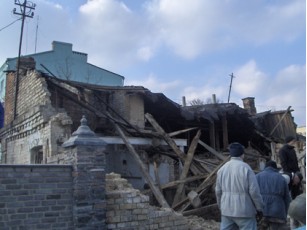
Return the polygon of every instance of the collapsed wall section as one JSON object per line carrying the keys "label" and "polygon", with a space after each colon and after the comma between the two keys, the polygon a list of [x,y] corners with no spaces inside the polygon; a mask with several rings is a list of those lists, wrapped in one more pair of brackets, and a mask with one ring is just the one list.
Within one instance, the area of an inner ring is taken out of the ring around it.
{"label": "collapsed wall section", "polygon": [[[8,125],[16,119],[15,114],[17,117],[29,112],[34,106],[47,106],[51,104],[50,98],[50,94],[47,89],[47,85],[44,78],[40,77],[40,73],[34,70],[29,70],[25,71],[20,71],[24,74],[19,74],[18,88],[16,88],[16,72],[11,72],[7,74],[6,88],[5,105],[5,125]],[[15,97],[17,94],[17,102]],[[16,89],[18,90],[16,95]],[[17,104],[15,107],[15,102]]]}
{"label": "collapsed wall section", "polygon": [[[16,87],[16,72],[11,72],[7,73],[5,104],[5,127],[0,131],[1,147],[1,162],[8,164],[40,164],[48,162],[47,158],[56,154],[61,151],[60,146],[71,135],[71,120],[64,111],[58,111],[52,106],[51,101],[52,96],[50,92],[45,78],[32,67],[21,65],[18,87]],[[17,94],[17,100],[14,99]],[[16,89],[18,90],[16,95]]]}
{"label": "collapsed wall section", "polygon": [[107,207],[106,220],[108,229],[143,230],[152,230],[156,229],[165,230],[175,229],[180,230],[189,230],[212,229],[210,228],[204,228],[204,225],[199,225],[199,223],[195,223],[195,219],[192,221],[188,218],[170,209],[160,208],[149,205],[149,197],[143,194],[138,190],[134,189],[129,183],[118,174],[111,173],[106,175],[106,191]]}

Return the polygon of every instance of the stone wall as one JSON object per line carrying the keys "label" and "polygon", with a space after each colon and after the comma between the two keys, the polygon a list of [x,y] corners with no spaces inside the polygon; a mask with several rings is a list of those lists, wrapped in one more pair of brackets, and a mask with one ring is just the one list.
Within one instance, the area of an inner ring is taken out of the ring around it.
{"label": "stone wall", "polygon": [[72,194],[72,166],[56,165],[0,165],[0,213],[0,229],[26,229],[30,230],[43,229],[73,229],[73,220],[72,209],[73,205]]}

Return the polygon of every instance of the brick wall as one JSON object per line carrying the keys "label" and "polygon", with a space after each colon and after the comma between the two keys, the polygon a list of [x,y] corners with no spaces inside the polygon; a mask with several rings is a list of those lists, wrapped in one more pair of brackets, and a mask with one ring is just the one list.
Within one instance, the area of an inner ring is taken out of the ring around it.
{"label": "brick wall", "polygon": [[32,71],[28,71],[28,73],[24,75],[20,75],[19,83],[18,98],[17,115],[21,115],[26,112],[30,109],[33,108],[33,105],[41,105],[39,106],[51,104],[51,102],[49,98],[50,94],[47,89],[47,85],[45,79],[39,76],[41,75],[36,71],[34,70]]}
{"label": "brick wall", "polygon": [[[40,77],[38,72],[34,70],[28,70],[26,74],[19,74],[19,81],[17,105],[17,117],[27,112],[35,106],[33,105],[39,106],[52,104],[49,98],[50,94],[46,89],[47,85],[45,79]],[[5,125],[9,124],[14,120],[15,88],[15,73],[12,72],[7,75],[6,87],[5,104]]]}
{"label": "brick wall", "polygon": [[106,220],[108,229],[112,230],[114,229],[137,230],[157,230],[155,229],[164,230],[189,230],[204,229],[191,225],[187,218],[176,212],[171,209],[160,208],[149,205],[149,197],[143,194],[138,190],[134,189],[129,183],[118,174],[111,173],[106,175],[106,189],[107,209]]}
{"label": "brick wall", "polygon": [[[169,209],[160,208],[149,205],[149,197],[143,194],[138,190],[134,189],[129,183],[118,174],[111,173],[106,175],[106,222],[103,218],[98,226],[102,227],[94,228],[86,224],[79,226],[74,225],[74,220],[85,224],[88,220],[86,216],[87,210],[84,205],[76,205],[74,198],[74,181],[73,176],[78,174],[73,172],[73,167],[68,165],[0,165],[0,229],[6,230],[21,229],[27,230],[46,229],[56,230],[83,229],[107,229],[111,230],[115,229],[136,230],[147,229],[176,230],[193,230],[208,229],[196,224],[202,221],[185,217]],[[88,177],[93,179],[93,175],[88,175]],[[76,217],[76,207],[79,212]],[[82,204],[86,204],[86,200],[84,200]],[[89,215],[93,216],[92,211]]]}
{"label": "brick wall", "polygon": [[15,83],[15,73],[11,72],[7,74],[6,84],[5,93],[5,116],[4,123],[5,125],[8,124],[13,121],[14,117],[14,107]]}
{"label": "brick wall", "polygon": [[72,198],[72,166],[31,165],[1,165],[0,168],[0,214],[0,229],[27,229],[31,230],[42,229],[73,229],[73,224],[72,207],[73,203]]}

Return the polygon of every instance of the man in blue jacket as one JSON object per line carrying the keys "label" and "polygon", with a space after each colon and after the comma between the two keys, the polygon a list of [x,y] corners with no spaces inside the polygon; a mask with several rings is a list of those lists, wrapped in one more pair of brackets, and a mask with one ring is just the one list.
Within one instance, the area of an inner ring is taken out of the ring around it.
{"label": "man in blue jacket", "polygon": [[266,166],[264,170],[256,175],[257,180],[259,185],[261,194],[264,202],[262,226],[263,229],[279,230],[286,229],[287,218],[287,214],[289,206],[291,200],[289,192],[288,185],[285,179],[278,171],[277,166],[275,161],[270,160],[266,164]]}
{"label": "man in blue jacket", "polygon": [[231,159],[218,170],[215,191],[218,206],[221,212],[221,230],[230,230],[239,228],[241,230],[256,230],[257,228],[256,213],[262,213],[263,203],[256,177],[249,165],[243,162],[244,154],[244,147],[239,143],[235,142],[230,145],[229,148]]}

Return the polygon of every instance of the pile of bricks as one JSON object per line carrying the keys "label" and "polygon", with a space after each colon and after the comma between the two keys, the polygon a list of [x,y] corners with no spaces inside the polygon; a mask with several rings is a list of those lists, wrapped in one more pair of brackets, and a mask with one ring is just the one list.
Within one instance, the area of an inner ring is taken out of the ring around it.
{"label": "pile of bricks", "polygon": [[172,230],[176,229],[179,230],[191,230],[202,229],[192,224],[189,220],[189,217],[185,217],[171,209],[161,208],[149,205],[149,197],[143,194],[138,190],[134,189],[129,183],[118,174],[111,173],[106,175],[106,191],[107,207],[106,220],[108,229],[143,230],[147,229]]}

